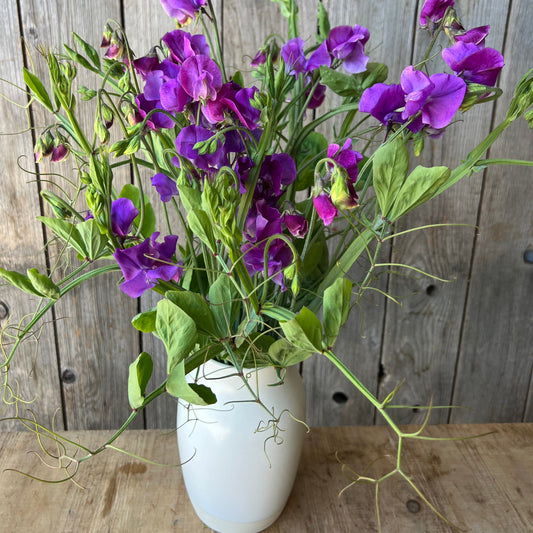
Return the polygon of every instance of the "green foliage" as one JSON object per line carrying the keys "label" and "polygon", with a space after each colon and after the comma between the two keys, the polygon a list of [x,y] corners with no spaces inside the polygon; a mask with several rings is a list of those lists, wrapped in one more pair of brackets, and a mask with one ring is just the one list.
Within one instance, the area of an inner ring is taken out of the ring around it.
{"label": "green foliage", "polygon": [[143,406],[145,399],[145,391],[153,370],[153,362],[151,357],[147,352],[142,352],[133,363],[129,366],[128,389],[128,397],[131,408],[135,410]]}
{"label": "green foliage", "polygon": [[350,97],[356,99],[360,98],[364,90],[376,83],[380,83],[386,80],[388,73],[388,69],[385,65],[378,63],[368,63],[366,72],[355,74],[347,74],[329,68],[325,66],[320,67],[321,82],[337,94],[344,97]]}
{"label": "green foliage", "polygon": [[58,286],[52,282],[50,278],[44,274],[40,274],[36,268],[28,269],[27,276],[15,271],[11,271],[0,268],[0,277],[15,287],[31,295],[56,300],[60,298],[60,290]]}
{"label": "green foliage", "polygon": [[157,305],[156,326],[156,330],[157,335],[164,343],[167,354],[167,373],[171,373],[173,369],[189,355],[196,344],[197,334],[197,329],[194,320],[190,317],[179,307],[167,299],[159,300]]}
{"label": "green foliage", "polygon": [[200,384],[192,383],[188,383],[186,379],[184,362],[182,361],[175,366],[167,379],[166,385],[166,389],[169,394],[189,403],[196,405],[210,405],[215,404],[217,400],[215,395],[210,388]]}
{"label": "green foliage", "polygon": [[313,353],[321,352],[323,348],[322,339],[322,324],[316,315],[311,311],[304,306],[299,313],[291,320],[279,323],[288,341],[298,348],[305,351]]}
{"label": "green foliage", "polygon": [[409,154],[402,137],[397,137],[392,141],[384,144],[375,152],[373,162],[373,182],[376,195],[383,217],[388,218],[390,211],[407,176],[409,164]]}
{"label": "green foliage", "polygon": [[184,311],[188,316],[192,318],[196,325],[199,332],[219,338],[221,334],[219,329],[216,324],[215,315],[206,301],[203,296],[197,293],[189,291],[168,291],[164,296]]}
{"label": "green foliage", "polygon": [[23,69],[24,77],[24,81],[34,96],[49,112],[53,113],[54,109],[50,98],[44,86],[38,77],[25,68]]}
{"label": "green foliage", "polygon": [[345,278],[339,278],[329,287],[324,291],[323,308],[323,322],[327,345],[330,349],[334,344],[341,328],[347,320],[350,309],[350,305],[352,286],[352,282]]}
{"label": "green foliage", "polygon": [[157,309],[153,308],[135,315],[132,320],[132,325],[139,331],[145,333],[151,333],[156,331],[156,325]]}

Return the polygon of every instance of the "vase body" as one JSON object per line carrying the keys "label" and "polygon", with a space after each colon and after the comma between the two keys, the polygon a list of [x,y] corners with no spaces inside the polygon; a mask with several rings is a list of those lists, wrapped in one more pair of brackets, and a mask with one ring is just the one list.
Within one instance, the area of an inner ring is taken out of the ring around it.
{"label": "vase body", "polygon": [[280,418],[275,439],[268,412],[259,403],[252,401],[253,397],[233,367],[212,361],[200,366],[196,382],[210,387],[217,397],[217,404],[202,407],[179,403],[177,416],[178,442],[184,480],[189,497],[198,516],[206,525],[221,533],[254,533],[263,530],[275,521],[281,513],[291,492],[299,461],[306,427],[293,418],[303,421],[305,417],[305,395],[303,383],[296,367],[288,368],[281,385],[274,369],[270,367],[245,372],[250,386],[267,408]]}

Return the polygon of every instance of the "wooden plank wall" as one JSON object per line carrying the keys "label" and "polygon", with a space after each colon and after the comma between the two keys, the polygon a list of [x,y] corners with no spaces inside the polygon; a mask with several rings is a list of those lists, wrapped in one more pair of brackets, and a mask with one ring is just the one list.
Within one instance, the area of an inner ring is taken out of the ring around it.
{"label": "wooden plank wall", "polygon": [[[433,422],[504,422],[533,421],[532,379],[533,347],[533,265],[524,261],[524,251],[533,249],[533,172],[526,167],[494,168],[478,173],[412,214],[399,229],[439,222],[468,223],[472,226],[418,231],[396,239],[384,259],[415,266],[452,282],[442,283],[399,268],[394,276],[383,276],[380,287],[401,300],[401,308],[375,293],[370,295],[360,310],[355,309],[336,350],[371,390],[383,397],[405,378],[396,402],[416,407],[397,412],[400,423],[420,422],[425,404],[460,405],[464,408],[434,410]],[[129,412],[125,385],[128,366],[142,348],[155,356],[157,373],[164,372],[162,348],[150,337],[139,337],[130,325],[131,315],[154,304],[152,295],[137,302],[120,295],[115,275],[82,288],[56,308],[34,342],[28,343],[22,363],[12,369],[23,391],[37,391],[37,401],[27,405],[43,423],[73,429],[116,428]],[[158,0],[27,0],[4,0],[1,4],[0,62],[2,79],[22,86],[21,67],[37,57],[36,45],[58,48],[74,30],[97,45],[106,18],[122,22],[138,55],[143,55],[174,23],[165,16]],[[0,266],[21,271],[37,264],[42,270],[56,262],[58,251],[42,252],[47,235],[32,220],[40,210],[36,189],[46,186],[47,165],[34,165],[32,151],[35,136],[27,127],[28,116],[23,108],[0,99],[0,133],[25,132],[3,136],[0,145]],[[444,138],[427,144],[421,163],[456,165],[505,114],[513,87],[522,73],[532,67],[533,47],[533,4],[528,0],[457,0],[457,7],[468,26],[492,24],[488,45],[502,50],[507,62],[499,82],[505,94],[495,105],[480,106],[464,117],[467,122],[450,127]],[[417,61],[429,40],[425,32],[416,31],[422,0],[323,0],[333,24],[360,24],[369,27],[372,36],[367,46],[372,61],[384,61],[391,67],[389,81],[396,82],[404,66]],[[377,422],[368,404],[318,355],[303,366],[308,396],[308,422],[312,425],[371,424]],[[286,31],[275,4],[266,0],[219,0],[215,3],[222,25],[226,64],[246,70],[248,60],[269,33]],[[508,131],[490,152],[490,157],[528,158],[533,155],[532,135],[524,122]],[[16,324],[33,309],[34,302],[5,286],[0,286],[0,325]],[[174,427],[175,403],[167,400],[149,409],[137,427]],[[311,38],[315,30],[315,1],[300,0],[300,27],[303,38]],[[0,93],[24,107],[26,96],[4,80]],[[37,128],[46,122],[38,110],[28,117]],[[17,167],[17,153],[27,156],[19,162],[26,172]],[[0,429],[21,427],[5,421]],[[41,172],[42,182],[37,183],[32,172]],[[23,53],[21,36],[30,53]],[[68,161],[61,169],[68,175]],[[127,183],[128,173],[118,178]],[[2,416],[14,414],[9,408]]]}

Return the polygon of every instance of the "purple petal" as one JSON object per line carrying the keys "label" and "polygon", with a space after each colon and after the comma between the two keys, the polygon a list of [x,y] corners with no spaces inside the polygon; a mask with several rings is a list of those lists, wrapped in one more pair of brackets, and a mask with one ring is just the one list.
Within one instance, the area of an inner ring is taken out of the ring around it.
{"label": "purple petal", "polygon": [[322,220],[325,226],[327,226],[331,224],[337,215],[337,210],[331,201],[330,197],[324,193],[320,193],[319,195],[313,198],[313,202],[318,215]]}
{"label": "purple petal", "polygon": [[139,210],[134,205],[132,201],[128,198],[120,198],[113,201],[111,207],[111,218],[112,230],[116,235],[125,236],[129,233],[132,224],[134,220],[139,214]]}
{"label": "purple petal", "polygon": [[199,55],[188,58],[184,61],[181,68],[179,78],[184,91],[192,97],[194,101],[213,99],[216,97],[217,92],[222,86],[222,76],[220,70],[215,62],[206,56]]}
{"label": "purple petal", "polygon": [[462,104],[466,90],[466,84],[462,79],[452,75],[443,73],[431,75],[431,80],[435,87],[422,110],[422,121],[427,124],[436,129],[440,129],[446,127],[451,121],[456,112]]}
{"label": "purple petal", "polygon": [[177,187],[176,182],[166,175],[162,173],[157,173],[151,180],[152,185],[155,187],[160,196],[161,202],[168,202],[173,196],[178,195],[178,191]]}

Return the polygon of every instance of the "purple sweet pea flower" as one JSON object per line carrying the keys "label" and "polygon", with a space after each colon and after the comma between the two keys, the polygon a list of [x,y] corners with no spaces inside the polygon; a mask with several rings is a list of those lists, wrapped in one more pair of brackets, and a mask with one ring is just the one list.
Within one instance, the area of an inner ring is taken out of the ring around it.
{"label": "purple sweet pea flower", "polygon": [[218,65],[211,59],[208,56],[200,55],[190,57],[183,62],[180,72],[179,79],[184,91],[191,96],[194,101],[204,100],[212,100],[216,98],[217,92],[222,86],[222,76]]}
{"label": "purple sweet pea flower", "polygon": [[359,105],[359,111],[368,113],[385,125],[393,122],[398,123],[406,122],[401,117],[401,111],[405,104],[405,95],[401,86],[398,84],[389,85],[381,83],[377,83],[366,89],[362,94]]}
{"label": "purple sweet pea flower", "polygon": [[260,198],[277,200],[282,195],[282,186],[287,186],[294,182],[297,174],[296,169],[296,165],[291,156],[285,153],[277,153],[269,156],[266,156],[261,167],[259,178],[255,191],[255,196]]}
{"label": "purple sweet pea flower", "polygon": [[226,119],[226,114],[231,113],[235,115],[238,119],[247,129],[252,130],[256,128],[260,117],[260,111],[252,106],[250,102],[252,101],[258,89],[255,87],[243,89],[241,86],[234,82],[228,82],[221,87],[217,94],[215,99],[208,100],[202,108],[203,115],[212,124],[220,123]]}
{"label": "purple sweet pea flower", "polygon": [[178,191],[177,187],[176,182],[166,175],[162,173],[157,173],[151,180],[152,185],[156,188],[162,202],[168,202],[173,196],[178,195]]}
{"label": "purple sweet pea flower", "polygon": [[401,85],[406,94],[406,105],[402,115],[402,119],[407,119],[421,111],[422,123],[428,125],[436,130],[446,127],[450,122],[462,103],[466,92],[466,84],[461,78],[443,73],[433,74],[430,78],[420,71],[417,71],[411,65],[402,72]]}
{"label": "purple sweet pea flower", "polygon": [[338,213],[337,209],[332,202],[328,194],[322,191],[317,196],[313,197],[313,203],[318,215],[322,220],[325,226],[327,226],[331,224],[337,215]]}
{"label": "purple sweet pea flower", "polygon": [[492,48],[484,48],[470,42],[463,42],[459,41],[449,48],[445,48],[442,52],[442,57],[449,67],[459,76],[467,82],[477,83],[491,87],[495,85],[498,76],[504,64],[504,58],[500,52]]}
{"label": "purple sweet pea flower", "polygon": [[196,14],[200,9],[205,4],[207,0],[161,0],[161,4],[169,17],[176,18],[178,23],[182,26],[185,25],[194,20]]}
{"label": "purple sweet pea flower", "polygon": [[256,53],[256,54],[250,63],[251,67],[257,67],[264,64],[265,63],[267,58],[267,54],[265,50],[261,49]]}
{"label": "purple sweet pea flower", "polygon": [[281,49],[281,55],[286,65],[286,70],[288,74],[297,76],[302,73],[308,73],[318,68],[322,65],[331,66],[331,57],[325,41],[312,53],[307,61],[304,53],[304,40],[298,37],[286,42]]}
{"label": "purple sweet pea flower", "polygon": [[[275,283],[280,286],[282,291],[286,290],[284,283],[282,270],[292,264],[293,258],[292,252],[289,246],[281,239],[275,239],[270,244],[267,254],[267,275]],[[259,245],[247,242],[241,247],[244,263],[251,276],[257,273],[263,273],[265,269],[264,261],[265,245]]]}
{"label": "purple sweet pea flower", "polygon": [[134,220],[139,214],[139,210],[134,205],[132,201],[128,198],[118,198],[111,203],[111,224],[113,233],[118,236],[123,237],[127,236],[131,229],[131,226]]}
{"label": "purple sweet pea flower", "polygon": [[427,27],[431,22],[433,26],[438,23],[443,18],[445,14],[447,9],[454,6],[454,0],[426,0],[423,6],[420,16],[420,23],[422,27]]}
{"label": "purple sweet pea flower", "polygon": [[261,199],[254,204],[248,213],[244,228],[246,237],[248,241],[255,243],[264,241],[276,234],[281,233],[282,227],[282,218],[281,214],[277,208],[267,204],[265,199]]}
{"label": "purple sweet pea flower", "polygon": [[121,285],[121,290],[131,297],[135,298],[140,296],[147,290],[156,286],[158,280],[168,281],[173,280],[178,281],[182,273],[181,265],[173,263],[172,259],[176,249],[178,237],[173,235],[166,236],[162,243],[155,242],[160,233],[154,233],[151,238],[146,240],[139,244],[126,249],[119,249],[113,254],[122,271],[125,280]]}
{"label": "purple sweet pea flower", "polygon": [[[308,105],[307,108],[310,109],[315,109],[319,107],[323,102],[325,98],[326,94],[326,86],[319,83],[314,90]],[[306,92],[306,98],[308,97],[309,91]]]}
{"label": "purple sweet pea flower", "polygon": [[364,46],[369,38],[369,32],[367,28],[357,25],[353,26],[339,26],[331,29],[327,41],[327,47],[332,56],[342,60],[344,69],[351,73],[357,73],[364,72],[369,59],[364,53]]}
{"label": "purple sweet pea flower", "polygon": [[[153,113],[145,124],[151,129],[156,130],[164,128],[168,129],[173,128],[175,124],[173,120],[164,113]],[[149,112],[155,109],[161,109],[160,101],[147,100],[143,94],[141,94],[136,97],[136,103],[138,107],[140,115],[144,120]]]}
{"label": "purple sweet pea flower", "polygon": [[66,145],[57,138],[54,143],[54,147],[52,151],[50,160],[53,162],[58,162],[62,161],[66,159],[70,153]]}

